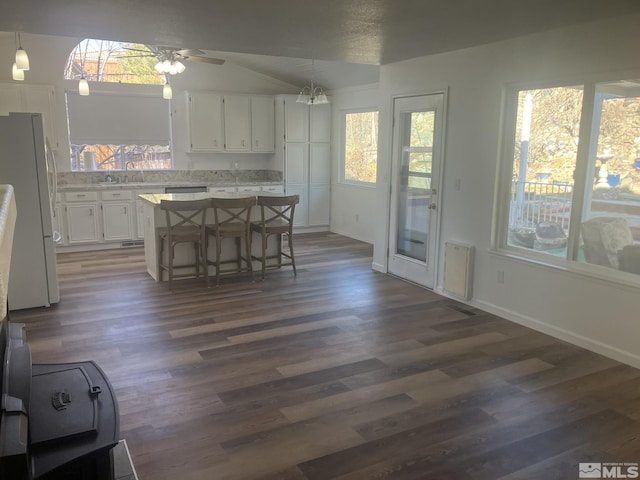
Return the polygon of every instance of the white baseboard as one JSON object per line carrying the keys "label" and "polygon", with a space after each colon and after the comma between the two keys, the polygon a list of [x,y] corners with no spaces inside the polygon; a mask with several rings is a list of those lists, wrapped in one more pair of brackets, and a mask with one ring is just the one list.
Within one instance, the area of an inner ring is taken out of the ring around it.
{"label": "white baseboard", "polygon": [[[541,321],[537,319],[495,305],[486,301],[472,300],[465,303],[537,331],[586,349],[629,365],[636,368],[640,368],[640,356],[636,354],[623,350],[593,339]],[[446,297],[460,301],[440,289],[438,293]]]}
{"label": "white baseboard", "polygon": [[373,262],[372,264],[372,268],[375,272],[376,271],[383,273],[387,273],[386,267],[384,264],[376,263],[378,262]]}

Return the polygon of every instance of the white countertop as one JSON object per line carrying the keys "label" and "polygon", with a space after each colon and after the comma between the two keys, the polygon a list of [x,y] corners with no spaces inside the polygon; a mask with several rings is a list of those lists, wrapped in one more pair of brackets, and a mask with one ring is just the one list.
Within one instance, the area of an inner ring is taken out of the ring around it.
{"label": "white countertop", "polygon": [[134,190],[157,189],[163,189],[167,187],[200,186],[213,187],[213,188],[220,187],[253,186],[268,185],[283,185],[282,181],[277,182],[261,181],[259,182],[246,182],[238,183],[220,182],[216,183],[206,182],[146,182],[142,183],[138,182],[123,183],[107,182],[95,184],[72,184],[58,185],[57,189],[59,192],[72,191],[99,191],[112,189],[119,190]]}

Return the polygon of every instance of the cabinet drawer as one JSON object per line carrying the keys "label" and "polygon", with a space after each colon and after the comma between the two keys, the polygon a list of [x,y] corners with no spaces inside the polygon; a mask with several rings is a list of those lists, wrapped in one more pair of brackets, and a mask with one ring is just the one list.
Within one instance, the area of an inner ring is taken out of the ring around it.
{"label": "cabinet drawer", "polygon": [[239,186],[238,188],[238,192],[259,192],[261,189],[261,187],[259,186]]}
{"label": "cabinet drawer", "polygon": [[67,192],[64,194],[66,202],[78,202],[97,201],[97,192]]}
{"label": "cabinet drawer", "polygon": [[284,192],[284,186],[282,185],[270,185],[268,186],[262,186],[261,189],[262,191],[267,192],[283,194]]}
{"label": "cabinet drawer", "polygon": [[132,197],[132,192],[130,191],[110,191],[106,192],[101,192],[102,200],[116,200],[131,199]]}

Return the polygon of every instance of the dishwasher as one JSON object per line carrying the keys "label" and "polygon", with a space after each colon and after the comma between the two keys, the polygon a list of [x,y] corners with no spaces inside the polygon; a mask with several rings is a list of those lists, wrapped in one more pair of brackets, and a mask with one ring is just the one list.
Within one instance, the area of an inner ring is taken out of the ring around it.
{"label": "dishwasher", "polygon": [[195,185],[191,186],[173,186],[165,187],[165,193],[169,194],[174,193],[199,193],[208,191],[207,186],[199,185]]}

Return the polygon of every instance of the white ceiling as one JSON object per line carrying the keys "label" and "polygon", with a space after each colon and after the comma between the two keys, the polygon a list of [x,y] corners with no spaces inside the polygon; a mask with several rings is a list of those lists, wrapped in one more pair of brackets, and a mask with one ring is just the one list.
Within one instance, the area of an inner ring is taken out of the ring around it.
{"label": "white ceiling", "polygon": [[306,83],[311,73],[311,59],[315,59],[315,77],[318,83],[330,89],[375,82],[378,78],[378,65],[472,46],[609,17],[640,13],[640,0],[320,0],[5,0],[0,17],[0,31],[20,31],[29,33],[84,38],[96,38],[210,50],[212,55],[292,84]]}

